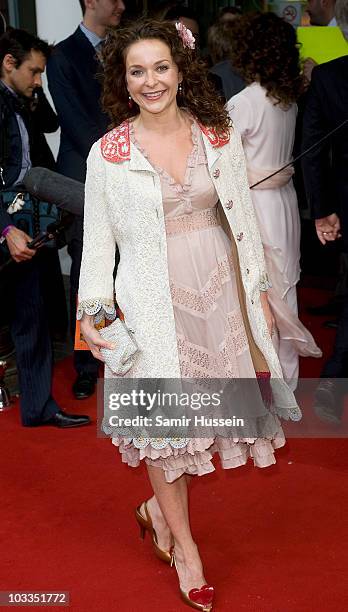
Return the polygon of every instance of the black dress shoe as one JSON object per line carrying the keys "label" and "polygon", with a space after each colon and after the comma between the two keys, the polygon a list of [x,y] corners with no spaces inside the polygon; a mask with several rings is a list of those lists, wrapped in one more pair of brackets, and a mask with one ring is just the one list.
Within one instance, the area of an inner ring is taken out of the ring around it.
{"label": "black dress shoe", "polygon": [[82,426],[90,423],[90,417],[85,415],[74,415],[66,413],[62,411],[59,411],[49,419],[42,422],[43,425],[51,425],[55,426],[59,428],[69,428]]}
{"label": "black dress shoe", "polygon": [[315,413],[321,421],[337,424],[340,424],[343,410],[343,396],[340,390],[339,379],[323,379],[318,386],[315,393],[315,400],[313,408]]}
{"label": "black dress shoe", "polygon": [[76,399],[85,399],[89,397],[94,394],[96,382],[96,378],[94,375],[86,373],[79,373],[74,383],[72,388],[74,395]]}

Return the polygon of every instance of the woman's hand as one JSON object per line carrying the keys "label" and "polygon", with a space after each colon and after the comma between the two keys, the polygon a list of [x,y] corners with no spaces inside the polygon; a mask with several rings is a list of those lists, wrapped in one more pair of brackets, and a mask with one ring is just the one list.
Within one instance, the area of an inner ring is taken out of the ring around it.
{"label": "woman's hand", "polygon": [[275,320],[269,304],[268,299],[267,291],[263,291],[261,292],[260,293],[260,299],[267,325],[269,333],[272,336],[275,330]]}
{"label": "woman's hand", "polygon": [[91,315],[84,314],[81,320],[80,328],[83,336],[90,350],[94,357],[103,362],[105,361],[101,353],[100,352],[100,348],[106,348],[111,350],[115,348],[115,345],[103,339],[99,332],[95,329],[94,324],[94,317]]}

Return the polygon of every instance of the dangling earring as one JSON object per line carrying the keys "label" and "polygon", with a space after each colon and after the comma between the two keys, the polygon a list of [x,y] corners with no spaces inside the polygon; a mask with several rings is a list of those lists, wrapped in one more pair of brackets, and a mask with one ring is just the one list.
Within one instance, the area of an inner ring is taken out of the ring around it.
{"label": "dangling earring", "polygon": [[129,109],[132,109],[133,107],[133,100],[129,94],[128,101],[128,105]]}
{"label": "dangling earring", "polygon": [[180,81],[178,88],[178,92],[179,96],[182,96],[183,92],[183,89],[182,84]]}

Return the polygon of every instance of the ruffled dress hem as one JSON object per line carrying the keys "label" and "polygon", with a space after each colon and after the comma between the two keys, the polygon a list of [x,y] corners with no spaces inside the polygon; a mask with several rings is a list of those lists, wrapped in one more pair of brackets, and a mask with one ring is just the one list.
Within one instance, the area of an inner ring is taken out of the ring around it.
{"label": "ruffled dress hem", "polygon": [[215,468],[212,461],[214,455],[218,452],[222,468],[227,469],[237,468],[246,464],[249,458],[252,459],[255,467],[263,468],[268,467],[276,463],[274,451],[284,446],[286,442],[281,428],[272,439],[262,438],[252,438],[243,440],[219,437],[209,438],[190,439],[187,445],[182,448],[172,448],[169,444],[161,449],[155,449],[149,444],[143,448],[136,448],[131,441],[121,437],[112,438],[112,443],[119,448],[122,458],[122,462],[127,464],[131,467],[138,467],[143,459],[149,465],[164,470],[166,482],[171,483],[184,474],[200,476],[213,472]]}

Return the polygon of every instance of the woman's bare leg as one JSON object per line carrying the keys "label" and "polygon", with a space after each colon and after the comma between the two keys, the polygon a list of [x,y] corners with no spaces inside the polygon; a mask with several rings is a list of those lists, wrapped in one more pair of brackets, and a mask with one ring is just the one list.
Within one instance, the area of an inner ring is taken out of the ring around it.
{"label": "woman's bare leg", "polygon": [[[155,495],[153,495],[147,502],[147,506],[157,538],[157,543],[160,549],[164,551],[170,551],[173,545],[173,540],[171,532],[169,527],[164,516],[163,515]],[[145,517],[145,511],[142,505],[140,509],[141,514]]]}
{"label": "woman's bare leg", "polygon": [[[158,546],[163,550],[168,551],[170,550],[174,543],[172,534],[165,518],[162,512],[156,497],[155,494],[147,501],[147,506],[152,520],[153,526],[156,532]],[[183,505],[187,513],[186,519],[189,523],[188,498],[188,488],[193,476],[185,475],[187,486],[183,483],[184,487],[180,484],[181,488]],[[145,511],[143,507],[141,507],[140,512],[145,517]],[[180,481],[185,479],[183,477]]]}
{"label": "woman's bare leg", "polygon": [[174,539],[176,561],[180,584],[181,588],[185,591],[189,591],[193,588],[199,588],[206,582],[203,573],[202,565],[197,547],[192,537],[189,520],[188,503],[187,480],[184,475],[172,483],[167,483],[162,469],[148,465],[147,467],[151,484],[159,507]]}

